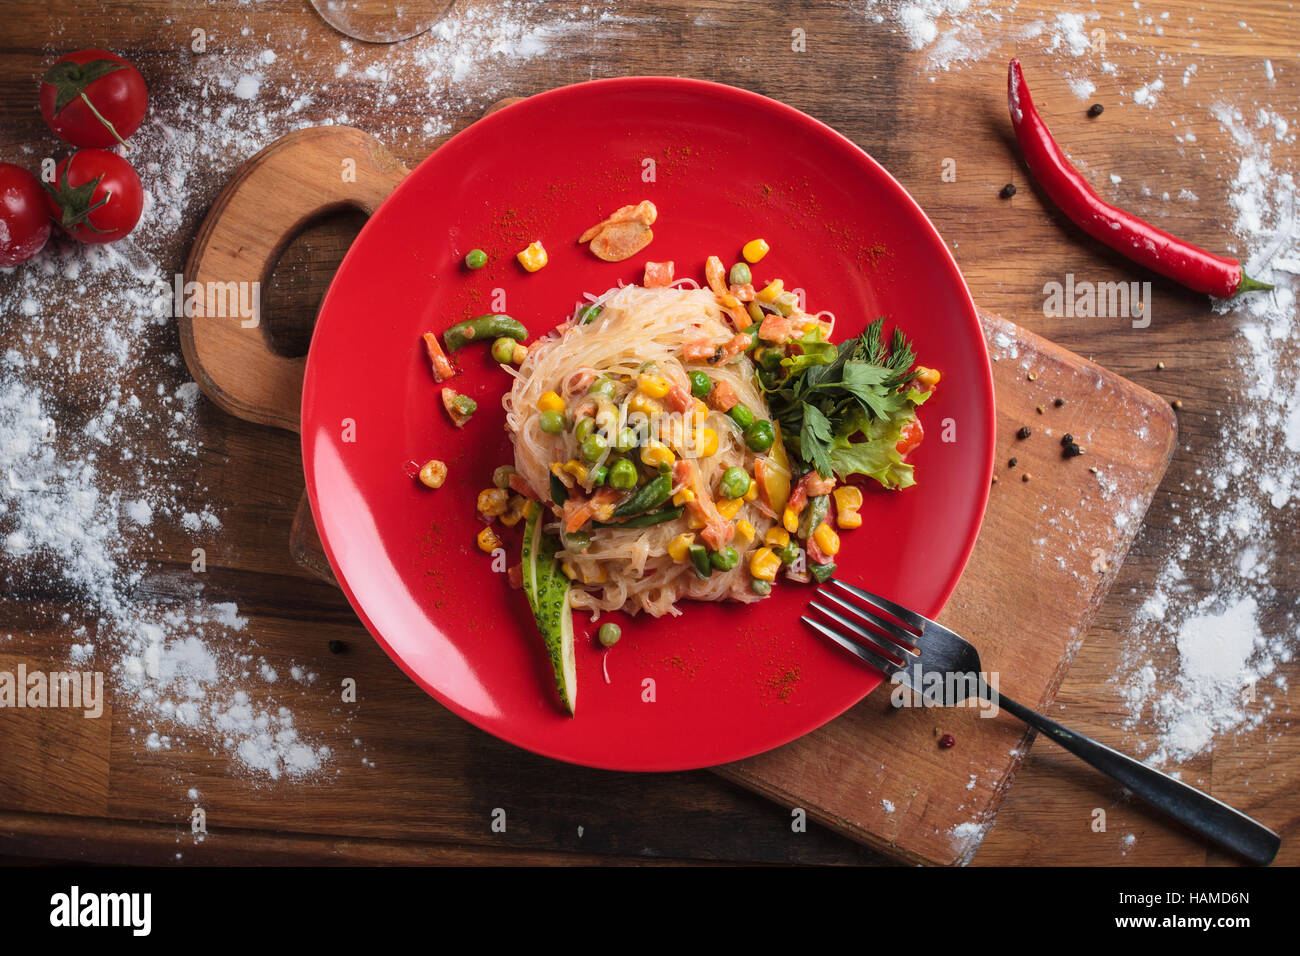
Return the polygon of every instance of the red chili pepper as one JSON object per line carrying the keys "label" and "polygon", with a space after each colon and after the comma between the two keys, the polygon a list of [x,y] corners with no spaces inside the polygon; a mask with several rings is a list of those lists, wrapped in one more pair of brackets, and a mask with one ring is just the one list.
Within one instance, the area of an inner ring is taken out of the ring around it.
{"label": "red chili pepper", "polygon": [[1033,104],[1019,61],[1013,58],[1010,63],[1008,78],[1008,99],[1012,123],[1029,169],[1050,197],[1071,220],[1091,236],[1143,266],[1196,291],[1225,299],[1248,291],[1269,290],[1272,286],[1246,276],[1238,260],[1218,256],[1173,236],[1130,213],[1102,200],[1060,149]]}

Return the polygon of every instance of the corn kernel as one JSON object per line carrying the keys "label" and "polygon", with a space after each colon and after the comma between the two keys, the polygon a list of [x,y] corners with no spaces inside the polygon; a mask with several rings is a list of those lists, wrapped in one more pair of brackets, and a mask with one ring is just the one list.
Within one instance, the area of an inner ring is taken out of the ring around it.
{"label": "corn kernel", "polygon": [[693,398],[691,411],[687,415],[692,426],[702,425],[707,420],[709,413],[709,409],[706,403],[697,398]]}
{"label": "corn kernel", "polygon": [[770,548],[764,547],[756,550],[753,555],[750,562],[750,572],[752,577],[767,581],[774,581],[781,564],[780,558],[776,556]]}
{"label": "corn kernel", "polygon": [[751,479],[749,487],[743,496],[743,499],[747,502],[752,502],[758,498],[759,491],[758,484],[756,480]]}
{"label": "corn kernel", "polygon": [[496,518],[506,513],[509,500],[509,494],[505,489],[493,488],[482,490],[477,497],[477,511],[486,518]]}
{"label": "corn kernel", "polygon": [[746,520],[742,519],[736,523],[736,532],[739,538],[743,539],[745,544],[751,543],[754,539],[756,532],[754,525]]}
{"label": "corn kernel", "polygon": [[669,543],[667,547],[667,552],[674,562],[679,563],[684,563],[688,557],[688,549],[694,542],[695,538],[695,534],[682,533],[673,538]]}
{"label": "corn kernel", "polygon": [[746,261],[752,264],[758,262],[767,254],[770,249],[769,244],[763,239],[759,238],[750,241],[745,244],[742,249],[742,254]]}
{"label": "corn kernel", "polygon": [[842,485],[832,492],[837,510],[843,511],[856,511],[860,509],[863,503],[863,496],[861,491],[858,487],[851,485]]}
{"label": "corn kernel", "polygon": [[860,527],[862,523],[862,517],[858,511],[839,511],[836,517],[836,523],[841,530],[852,530]]}
{"label": "corn kernel", "polygon": [[675,506],[683,506],[695,500],[696,496],[692,489],[683,488],[673,496],[672,501]]}
{"label": "corn kernel", "polygon": [[654,399],[662,398],[667,395],[671,387],[670,381],[661,376],[642,373],[638,376],[638,390]]}
{"label": "corn kernel", "polygon": [[523,519],[527,510],[528,499],[516,494],[511,496],[508,510],[498,519],[506,527],[514,527]]}
{"label": "corn kernel", "polygon": [[672,451],[661,442],[651,441],[642,449],[641,459],[645,465],[656,467],[662,464],[672,465],[676,459]]}
{"label": "corn kernel", "polygon": [[490,525],[483,528],[476,537],[477,545],[481,551],[489,554],[502,546],[502,541]]}
{"label": "corn kernel", "polygon": [[719,442],[718,436],[715,430],[708,428],[696,428],[694,435],[694,450],[702,457],[709,457],[717,453]]}
{"label": "corn kernel", "polygon": [[756,300],[765,303],[773,303],[784,291],[783,279],[775,279],[756,294]]}
{"label": "corn kernel", "polygon": [[764,543],[773,549],[778,550],[785,548],[790,543],[790,533],[781,527],[774,526],[765,533]]}
{"label": "corn kernel", "polygon": [[642,392],[637,390],[631,397],[628,404],[630,411],[637,412],[650,417],[660,414],[663,410],[661,403]]}
{"label": "corn kernel", "polygon": [[821,522],[813,533],[813,539],[821,551],[828,556],[834,556],[840,549],[841,545],[839,536],[827,523]]}
{"label": "corn kernel", "polygon": [[690,530],[695,531],[701,530],[706,526],[703,518],[695,512],[688,510],[685,515],[686,525]]}
{"label": "corn kernel", "polygon": [[602,583],[607,580],[607,573],[602,565],[598,565],[590,572],[585,571],[571,560],[566,558],[561,560],[561,571],[571,580],[579,580],[585,584],[593,584]]}
{"label": "corn kernel", "polygon": [[556,411],[563,412],[567,406],[564,401],[555,391],[549,390],[542,394],[537,403],[538,409],[542,411]]}
{"label": "corn kernel", "polygon": [[536,272],[545,266],[548,261],[548,255],[540,240],[534,242],[518,253],[516,258],[524,269],[529,272]]}
{"label": "corn kernel", "polygon": [[560,561],[562,573],[569,579],[574,580],[578,576],[576,567],[569,559],[565,558]]}
{"label": "corn kernel", "polygon": [[941,374],[938,370],[922,366],[917,368],[917,374],[915,381],[926,389],[932,388],[937,385],[941,378]]}
{"label": "corn kernel", "polygon": [[732,499],[724,499],[718,502],[716,506],[719,513],[728,520],[732,520],[744,504],[743,498],[734,498]]}
{"label": "corn kernel", "polygon": [[585,483],[588,477],[588,470],[585,465],[575,459],[571,459],[562,466],[563,471],[571,475],[580,482]]}
{"label": "corn kernel", "polygon": [[436,489],[442,486],[447,476],[447,467],[445,463],[439,460],[430,460],[419,470],[418,477],[421,483],[430,488]]}
{"label": "corn kernel", "polygon": [[783,510],[782,523],[783,528],[788,532],[793,533],[797,531],[799,522],[799,514],[788,506]]}

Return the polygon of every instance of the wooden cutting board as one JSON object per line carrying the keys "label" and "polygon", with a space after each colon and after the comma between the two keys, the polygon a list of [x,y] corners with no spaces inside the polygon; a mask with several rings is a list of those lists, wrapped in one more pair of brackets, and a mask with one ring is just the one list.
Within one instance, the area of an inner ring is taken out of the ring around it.
{"label": "wooden cutting board", "polygon": [[[985,667],[998,672],[1003,690],[1046,711],[1132,541],[1172,455],[1176,434],[1174,414],[1159,397],[999,317],[980,314],[993,360],[998,413],[998,468],[983,528],[968,568],[940,620],[978,645]],[[972,709],[893,708],[886,687],[825,727],[774,751],[715,771],[790,808],[792,827],[810,818],[908,862],[945,865],[964,863],[974,854],[1033,739],[1022,724],[1005,715],[987,719]],[[372,213],[408,171],[372,137],[353,128],[323,127],[292,132],[253,157],[221,193],[200,230],[185,269],[187,281],[267,281],[283,249],[314,217],[348,206]],[[222,409],[247,420],[297,431],[304,358],[285,358],[273,352],[263,325],[245,328],[237,319],[181,319],[181,340],[188,367],[204,393]],[[301,566],[333,582],[304,494],[288,543]],[[1082,457],[1064,459],[1059,438],[1068,431],[1086,451]],[[940,747],[941,736],[952,735],[954,746]],[[1024,425],[1033,433],[1023,440],[1015,435]]]}

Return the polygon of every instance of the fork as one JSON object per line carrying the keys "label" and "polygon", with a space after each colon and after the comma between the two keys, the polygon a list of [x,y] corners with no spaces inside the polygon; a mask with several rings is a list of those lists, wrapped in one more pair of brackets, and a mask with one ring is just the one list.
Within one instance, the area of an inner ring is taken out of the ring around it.
{"label": "fork", "polygon": [[1006,710],[1097,769],[1115,779],[1134,794],[1208,840],[1258,865],[1269,865],[1281,846],[1278,834],[1217,799],[1090,738],[1073,731],[1007,697],[986,682],[976,648],[954,632],[909,609],[850,584],[832,579],[819,589],[808,607],[830,621],[830,625],[805,613],[804,622],[886,676],[941,706],[952,706],[960,700],[944,700],[940,688],[967,689],[961,700],[975,696]]}

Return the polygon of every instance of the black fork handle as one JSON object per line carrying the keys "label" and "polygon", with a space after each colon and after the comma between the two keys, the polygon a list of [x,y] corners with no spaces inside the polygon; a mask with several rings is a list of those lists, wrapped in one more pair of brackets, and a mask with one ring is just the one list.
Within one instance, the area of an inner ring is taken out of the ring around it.
{"label": "black fork handle", "polygon": [[1278,852],[1281,843],[1279,835],[1227,804],[1088,737],[1073,731],[999,693],[995,703],[1089,764],[1116,780],[1146,802],[1217,845],[1238,854],[1256,865],[1268,865]]}

